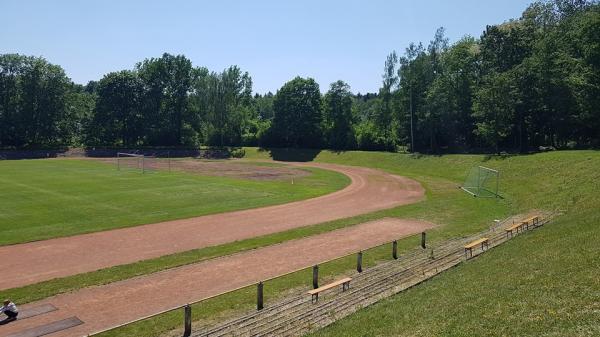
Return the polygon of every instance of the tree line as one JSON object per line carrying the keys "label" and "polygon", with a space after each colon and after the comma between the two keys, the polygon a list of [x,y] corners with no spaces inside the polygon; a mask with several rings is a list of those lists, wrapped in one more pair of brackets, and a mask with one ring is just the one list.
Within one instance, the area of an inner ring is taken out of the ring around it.
{"label": "tree line", "polygon": [[252,78],[235,65],[218,72],[195,66],[185,56],[166,54],[140,62],[132,69],[109,73],[99,80],[83,85],[72,83],[60,66],[51,64],[42,58],[12,54],[0,54],[0,148],[31,148],[65,146],[112,147],[173,146],[256,146],[378,150],[393,151],[407,149],[414,152],[481,151],[529,151],[543,146],[561,148],[600,146],[600,6],[596,1],[574,0],[536,1],[528,6],[520,18],[487,27],[478,39],[468,36],[451,45],[442,28],[438,29],[429,44],[411,43],[401,56],[394,51],[385,60],[381,87],[377,93],[353,94],[349,85],[340,80],[332,83],[324,95],[315,79],[297,77],[284,84],[276,93],[252,94]]}

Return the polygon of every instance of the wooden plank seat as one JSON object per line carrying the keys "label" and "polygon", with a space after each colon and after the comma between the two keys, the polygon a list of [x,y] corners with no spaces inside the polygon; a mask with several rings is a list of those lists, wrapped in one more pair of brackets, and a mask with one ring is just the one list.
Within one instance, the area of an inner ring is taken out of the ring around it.
{"label": "wooden plank seat", "polygon": [[539,224],[540,222],[540,217],[536,215],[537,216],[533,216],[527,219],[522,221],[522,225],[526,226],[527,229],[529,229],[529,225],[535,226]]}
{"label": "wooden plank seat", "polygon": [[348,289],[350,285],[350,281],[353,279],[348,277],[336,281],[326,285],[320,287],[309,291],[307,293],[311,295],[311,301],[312,303],[316,303],[318,301],[318,297],[319,293],[337,286],[342,285],[342,291],[344,291]]}
{"label": "wooden plank seat", "polygon": [[536,226],[540,224],[540,216],[535,215],[520,222],[516,223],[509,227],[505,228],[505,231],[508,239],[509,233],[512,238],[513,231],[517,230],[515,231],[518,233],[524,226],[527,230],[529,229],[529,225]]}
{"label": "wooden plank seat", "polygon": [[516,231],[518,234],[519,230],[520,229],[521,229],[523,224],[521,223],[523,222],[518,222],[507,228],[505,228],[505,231],[508,239],[509,233],[510,233],[511,238],[513,235],[513,231],[517,230]]}
{"label": "wooden plank seat", "polygon": [[481,248],[483,251],[485,247],[489,248],[489,238],[485,237],[483,237],[468,244],[464,246],[465,252],[465,256],[468,258],[467,252],[469,252],[471,257],[473,256],[472,249],[477,246],[481,244]]}

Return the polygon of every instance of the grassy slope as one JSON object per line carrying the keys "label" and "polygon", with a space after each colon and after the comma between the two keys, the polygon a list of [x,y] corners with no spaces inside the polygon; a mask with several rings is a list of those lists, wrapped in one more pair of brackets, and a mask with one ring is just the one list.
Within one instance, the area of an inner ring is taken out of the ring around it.
{"label": "grassy slope", "polygon": [[517,238],[470,262],[459,266],[425,283],[361,311],[318,332],[313,336],[581,336],[600,336],[600,246],[598,242],[600,217],[597,212],[587,212],[564,218],[539,230]]}
{"label": "grassy slope", "polygon": [[21,160],[0,162],[0,230],[0,245],[45,239],[202,215],[290,202],[329,193],[343,187],[349,183],[349,179],[341,174],[324,170],[312,170],[313,174],[295,180],[294,186],[287,181],[255,181],[218,177],[211,177],[175,172],[158,171],[145,174],[133,170],[117,171],[113,166],[88,160]]}
{"label": "grassy slope", "polygon": [[[413,158],[405,155],[374,153],[341,153],[322,152],[314,159],[321,161],[358,165],[372,166],[414,177],[429,184],[430,190],[437,178],[460,182],[471,166],[480,164],[499,169],[502,173],[501,188],[505,197],[500,209],[483,209],[482,213],[507,212],[514,213],[535,208],[564,210],[566,214],[549,226],[527,234],[415,288],[359,312],[315,334],[321,336],[497,336],[541,335],[546,336],[595,336],[600,334],[600,236],[600,153],[591,151],[549,153],[487,160],[481,156],[452,156]],[[472,210],[463,208],[472,206],[458,195],[453,195],[454,200],[448,199],[436,201],[431,198],[426,203],[410,206],[405,214],[428,215],[447,212],[453,213],[460,207],[466,213],[463,218],[473,218]],[[247,151],[251,156],[262,157],[266,154]],[[490,201],[475,199],[484,205]],[[461,231],[449,230],[453,234]]]}

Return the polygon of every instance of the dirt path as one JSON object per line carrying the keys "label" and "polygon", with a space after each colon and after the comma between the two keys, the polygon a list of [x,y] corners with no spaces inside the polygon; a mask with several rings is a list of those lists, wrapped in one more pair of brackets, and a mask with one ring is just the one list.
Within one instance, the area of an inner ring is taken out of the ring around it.
{"label": "dirt path", "polygon": [[28,285],[55,278],[82,273],[204,247],[217,245],[343,218],[349,217],[419,201],[424,197],[424,190],[417,181],[366,168],[312,163],[308,164],[295,164],[301,166],[313,166],[337,171],[351,177],[352,183],[342,190],[321,197],[280,205],[165,222],[134,227],[15,245],[0,247],[0,256],[12,256],[17,258],[2,259],[0,270],[1,277],[0,290]]}
{"label": "dirt path", "polygon": [[433,227],[430,223],[412,220],[386,218],[310,237],[289,241],[284,243],[181,267],[137,278],[117,282],[103,286],[88,288],[71,293],[60,295],[26,305],[21,309],[50,303],[59,309],[47,314],[19,321],[0,327],[0,336],[6,335],[73,316],[77,316],[84,324],[52,335],[53,337],[64,336],[80,336],[190,302],[302,268],[306,268],[324,261],[385,243]]}

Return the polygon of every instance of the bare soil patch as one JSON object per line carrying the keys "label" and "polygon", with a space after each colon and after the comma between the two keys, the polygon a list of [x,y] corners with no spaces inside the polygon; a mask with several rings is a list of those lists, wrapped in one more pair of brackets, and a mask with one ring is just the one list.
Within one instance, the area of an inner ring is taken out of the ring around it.
{"label": "bare soil patch", "polygon": [[[215,176],[236,178],[252,180],[287,180],[300,178],[310,175],[309,171],[287,165],[266,165],[254,164],[250,162],[244,162],[237,160],[209,160],[187,159],[171,159],[169,164],[169,159],[159,158],[149,158],[146,163],[151,169],[180,171],[190,173],[211,176]],[[137,167],[138,163],[135,159],[122,160],[122,165],[133,168]],[[116,158],[95,158],[92,160],[97,160],[102,162],[116,165]]]}

